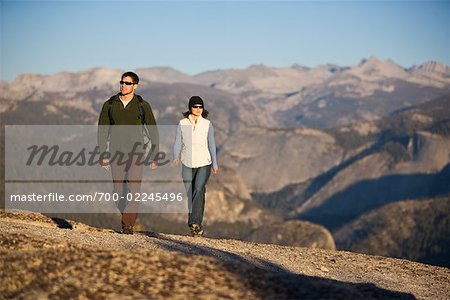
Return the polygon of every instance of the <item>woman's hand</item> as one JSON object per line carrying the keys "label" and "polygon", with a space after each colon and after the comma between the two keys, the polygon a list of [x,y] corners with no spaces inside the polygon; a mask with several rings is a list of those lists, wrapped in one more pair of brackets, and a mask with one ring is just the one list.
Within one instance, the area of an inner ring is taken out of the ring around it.
{"label": "woman's hand", "polygon": [[173,162],[173,166],[175,166],[173,167],[178,166],[179,162],[179,160],[178,159],[174,159]]}
{"label": "woman's hand", "polygon": [[218,174],[219,172],[219,168],[217,167],[213,167],[212,170],[214,174]]}
{"label": "woman's hand", "polygon": [[103,168],[107,171],[111,170],[110,169],[110,163],[109,159],[103,159],[101,164],[102,168]]}

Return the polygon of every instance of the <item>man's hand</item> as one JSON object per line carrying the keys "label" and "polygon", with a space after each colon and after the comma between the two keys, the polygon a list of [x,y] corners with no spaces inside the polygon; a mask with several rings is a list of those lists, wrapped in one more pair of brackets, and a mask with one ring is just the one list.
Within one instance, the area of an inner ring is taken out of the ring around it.
{"label": "man's hand", "polygon": [[214,174],[218,174],[219,172],[219,168],[217,167],[213,167],[212,170]]}
{"label": "man's hand", "polygon": [[157,169],[158,165],[158,162],[156,161],[152,161],[149,166],[149,168],[153,170],[156,169]]}
{"label": "man's hand", "polygon": [[103,168],[107,171],[111,170],[110,169],[110,163],[109,159],[103,159],[101,165],[102,165],[102,169]]}
{"label": "man's hand", "polygon": [[179,162],[179,160],[178,159],[174,159],[173,162],[172,161],[174,167],[178,166]]}

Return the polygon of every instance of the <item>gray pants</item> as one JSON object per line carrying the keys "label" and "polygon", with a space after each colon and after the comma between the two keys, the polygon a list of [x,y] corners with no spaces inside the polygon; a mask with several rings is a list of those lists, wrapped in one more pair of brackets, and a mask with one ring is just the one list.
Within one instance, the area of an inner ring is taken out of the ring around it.
{"label": "gray pants", "polygon": [[189,210],[188,225],[197,224],[201,226],[204,212],[205,200],[206,184],[210,176],[211,172],[211,165],[209,165],[197,168],[189,168],[183,165],[182,168],[182,175],[188,198],[188,206]]}

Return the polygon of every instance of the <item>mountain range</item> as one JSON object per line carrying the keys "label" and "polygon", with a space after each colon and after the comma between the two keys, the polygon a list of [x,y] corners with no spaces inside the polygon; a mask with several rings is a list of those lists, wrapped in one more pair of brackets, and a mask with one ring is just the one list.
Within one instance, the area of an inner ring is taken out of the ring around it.
{"label": "mountain range", "polygon": [[[191,94],[202,96],[216,130],[219,163],[223,171],[219,176],[212,176],[208,186],[205,219],[206,227],[211,237],[229,237],[264,242],[333,248],[345,249],[420,260],[427,255],[366,249],[347,241],[355,233],[346,227],[376,211],[384,215],[383,207],[404,201],[407,206],[448,196],[450,152],[450,67],[437,62],[428,62],[409,68],[403,68],[391,60],[383,61],[371,56],[355,66],[326,65],[310,68],[299,65],[283,68],[254,65],[244,69],[214,70],[191,76],[168,67],[136,69],[141,79],[137,92],[150,101],[159,124],[177,124]],[[10,83],[2,83],[0,98],[1,124],[96,124],[99,110],[104,102],[118,90],[118,81],[124,70],[95,68],[77,73],[63,72],[51,75],[23,74]],[[184,215],[156,215],[141,221],[144,229],[175,233],[186,233]],[[376,236],[374,222],[366,222],[368,227],[357,227]],[[450,245],[443,245],[436,256],[450,254]],[[113,228],[118,219],[115,215],[103,219]],[[78,219],[89,222],[89,215],[83,215]],[[90,223],[96,226],[99,218],[92,218]],[[412,234],[419,225],[408,227]],[[448,262],[434,260],[434,265]],[[449,233],[442,229],[439,236]]]}

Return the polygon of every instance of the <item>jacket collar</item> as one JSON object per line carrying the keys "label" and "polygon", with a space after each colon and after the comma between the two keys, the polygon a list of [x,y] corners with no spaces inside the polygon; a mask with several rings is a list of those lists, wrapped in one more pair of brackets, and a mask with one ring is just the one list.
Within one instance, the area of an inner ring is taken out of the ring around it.
{"label": "jacket collar", "polygon": [[[114,99],[114,101],[121,101],[119,97],[120,95],[120,93],[117,93]],[[135,93],[133,97],[130,101],[130,102],[135,100],[136,98],[137,100],[137,96]]]}
{"label": "jacket collar", "polygon": [[[189,120],[191,124],[196,124],[191,116],[192,116],[191,113],[188,117],[188,121]],[[203,122],[204,118],[200,115],[197,120],[197,124],[201,122]]]}

